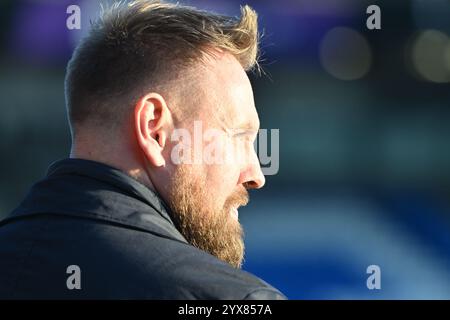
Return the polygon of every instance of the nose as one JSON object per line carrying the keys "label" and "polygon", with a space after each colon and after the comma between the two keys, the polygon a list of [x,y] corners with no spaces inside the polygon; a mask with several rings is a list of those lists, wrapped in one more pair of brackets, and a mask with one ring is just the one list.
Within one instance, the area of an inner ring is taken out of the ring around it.
{"label": "nose", "polygon": [[241,172],[238,184],[242,184],[248,189],[258,189],[262,188],[265,184],[265,178],[260,166],[259,160],[255,152],[253,152],[252,158],[250,162],[245,166]]}

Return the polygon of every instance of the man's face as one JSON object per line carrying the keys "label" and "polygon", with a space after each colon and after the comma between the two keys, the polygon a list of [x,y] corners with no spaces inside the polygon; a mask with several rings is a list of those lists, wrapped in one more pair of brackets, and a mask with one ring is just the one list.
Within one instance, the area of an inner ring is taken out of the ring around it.
{"label": "man's face", "polygon": [[195,116],[181,122],[180,126],[189,131],[190,137],[188,157],[183,158],[182,163],[174,166],[169,191],[168,202],[174,213],[174,219],[182,233],[192,245],[210,253],[236,267],[240,267],[243,261],[244,249],[242,228],[238,220],[238,208],[248,203],[248,188],[261,188],[265,182],[253,145],[258,132],[259,120],[254,104],[251,85],[243,69],[234,57],[226,56],[210,65],[199,85],[203,86],[196,105],[191,107],[199,108]]}

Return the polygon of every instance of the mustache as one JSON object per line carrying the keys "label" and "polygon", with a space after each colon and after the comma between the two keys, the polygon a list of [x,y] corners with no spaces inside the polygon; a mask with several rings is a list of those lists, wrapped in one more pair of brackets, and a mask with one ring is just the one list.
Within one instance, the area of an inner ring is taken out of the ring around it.
{"label": "mustache", "polygon": [[246,188],[242,187],[237,190],[229,197],[226,199],[224,207],[228,209],[232,207],[236,207],[243,206],[247,205],[249,201],[249,194]]}

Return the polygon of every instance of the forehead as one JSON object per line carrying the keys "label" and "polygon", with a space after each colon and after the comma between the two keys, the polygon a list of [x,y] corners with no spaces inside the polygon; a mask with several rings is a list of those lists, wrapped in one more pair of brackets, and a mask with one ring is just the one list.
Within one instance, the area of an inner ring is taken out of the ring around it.
{"label": "forehead", "polygon": [[213,108],[209,107],[209,116],[218,121],[228,129],[239,129],[241,128],[258,130],[259,126],[259,120],[254,101],[252,87],[249,79],[246,73],[238,61],[231,55],[224,55],[212,61],[208,67],[209,75],[205,80],[207,81],[206,88],[206,94],[213,99]]}

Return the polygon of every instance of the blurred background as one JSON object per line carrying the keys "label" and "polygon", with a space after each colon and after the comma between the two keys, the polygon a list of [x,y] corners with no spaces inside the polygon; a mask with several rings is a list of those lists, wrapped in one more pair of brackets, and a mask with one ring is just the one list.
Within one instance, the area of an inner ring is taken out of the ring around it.
{"label": "blurred background", "polygon": [[[252,194],[252,201],[239,215],[246,232],[247,253],[244,269],[258,275],[293,299],[450,299],[450,0],[371,1],[359,0],[291,0],[265,1],[247,0],[259,14],[264,36],[262,41],[264,77],[251,76],[262,128],[280,130],[280,168],[276,175],[266,177],[266,187]],[[98,1],[54,0],[2,0],[0,6],[0,218],[5,217],[22,199],[33,182],[43,177],[49,164],[69,155],[70,139],[65,112],[63,85],[65,66],[77,41],[89,30],[89,20],[94,19],[99,8]],[[221,1],[183,1],[196,7],[238,16],[241,0]],[[81,7],[81,30],[66,29],[67,7],[73,3]],[[381,7],[381,30],[368,30],[366,9],[371,3]],[[369,290],[366,285],[368,265],[378,265],[381,270],[381,290]]]}

